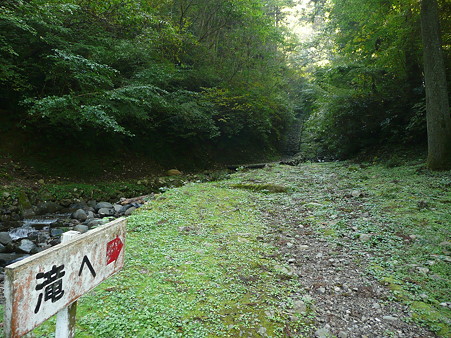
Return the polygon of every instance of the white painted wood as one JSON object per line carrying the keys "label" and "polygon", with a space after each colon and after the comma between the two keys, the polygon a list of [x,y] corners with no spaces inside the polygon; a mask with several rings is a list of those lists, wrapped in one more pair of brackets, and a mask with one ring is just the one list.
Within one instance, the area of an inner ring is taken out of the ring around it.
{"label": "white painted wood", "polygon": [[[55,338],[73,338],[75,334],[76,310],[77,305],[77,301],[73,302],[73,303],[59,311],[56,315],[56,319]],[[66,243],[80,235],[80,232],[76,231],[69,231],[62,234],[61,243]]]}
{"label": "white painted wood", "polygon": [[124,247],[126,228],[126,218],[121,218],[90,231],[80,235],[73,239],[25,259],[5,267],[5,316],[4,325],[6,337],[21,337],[58,312],[71,304],[84,294],[121,269],[124,263]]}

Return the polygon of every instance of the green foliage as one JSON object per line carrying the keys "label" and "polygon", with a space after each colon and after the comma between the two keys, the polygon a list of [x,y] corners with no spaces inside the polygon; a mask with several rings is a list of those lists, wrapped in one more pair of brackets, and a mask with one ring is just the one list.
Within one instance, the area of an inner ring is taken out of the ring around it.
{"label": "green foliage", "polygon": [[[22,126],[41,132],[50,131],[52,135],[70,136],[74,140],[82,139],[88,144],[100,136],[116,138],[121,142],[134,143],[138,137],[142,139],[160,137],[168,146],[182,141],[194,145],[206,142],[214,145],[218,137],[237,139],[236,144],[245,145],[262,139],[269,148],[278,142],[278,136],[267,139],[269,134],[279,135],[290,117],[289,105],[282,104],[284,83],[283,72],[284,54],[277,48],[283,44],[283,34],[274,24],[274,18],[262,2],[256,0],[236,1],[201,1],[196,4],[182,0],[154,1],[34,0],[24,3],[12,0],[1,5],[0,28],[0,77],[2,85],[0,98],[4,105]],[[228,108],[222,105],[222,100],[208,92],[227,93]]]}
{"label": "green foliage", "polygon": [[397,1],[361,1],[353,0],[345,3],[333,0],[322,6],[322,11],[326,13],[328,20],[323,23],[323,29],[314,43],[327,49],[323,54],[322,60],[310,72],[311,81],[315,86],[315,101],[313,113],[305,125],[304,146],[305,151],[320,156],[349,157],[364,149],[389,143],[396,144],[406,142],[426,143],[425,135],[424,92],[422,76],[421,46],[419,20],[419,11],[415,2],[409,0]]}

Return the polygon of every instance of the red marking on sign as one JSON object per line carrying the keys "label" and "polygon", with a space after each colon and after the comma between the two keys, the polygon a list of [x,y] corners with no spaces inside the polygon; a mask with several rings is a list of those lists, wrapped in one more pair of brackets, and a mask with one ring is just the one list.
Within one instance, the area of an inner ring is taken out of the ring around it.
{"label": "red marking on sign", "polygon": [[123,243],[119,237],[116,237],[115,239],[107,243],[107,249],[106,253],[107,261],[106,265],[107,265],[117,260],[123,247]]}

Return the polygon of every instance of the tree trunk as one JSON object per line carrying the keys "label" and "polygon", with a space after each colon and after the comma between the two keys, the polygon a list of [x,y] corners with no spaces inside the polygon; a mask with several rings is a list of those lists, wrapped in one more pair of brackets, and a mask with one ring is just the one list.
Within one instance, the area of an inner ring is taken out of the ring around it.
{"label": "tree trunk", "polygon": [[421,0],[421,20],[423,47],[424,67],[426,94],[427,128],[428,134],[428,167],[433,170],[442,170],[451,169],[451,121],[444,61],[441,46],[440,32],[437,0]]}

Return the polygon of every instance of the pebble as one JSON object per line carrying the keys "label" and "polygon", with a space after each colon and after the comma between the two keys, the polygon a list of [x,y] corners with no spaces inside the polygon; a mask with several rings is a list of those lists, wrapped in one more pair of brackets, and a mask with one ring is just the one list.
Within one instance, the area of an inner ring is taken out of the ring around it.
{"label": "pebble", "polygon": [[287,248],[291,248],[295,245],[293,243],[289,242],[286,244]]}
{"label": "pebble", "polygon": [[428,274],[430,271],[428,268],[422,267],[417,267],[417,271],[424,274]]}
{"label": "pebble", "polygon": [[298,248],[298,250],[306,250],[310,247],[307,245],[299,245]]}
{"label": "pebble", "polygon": [[328,328],[326,327],[322,327],[324,328],[318,329],[315,333],[315,337],[320,338],[327,338],[331,337],[331,334]]}
{"label": "pebble", "polygon": [[360,191],[356,190],[352,191],[351,195],[354,197],[357,197],[355,198],[362,196],[362,193]]}
{"label": "pebble", "polygon": [[307,307],[305,303],[301,300],[298,300],[294,302],[294,304],[293,311],[298,314],[303,314],[307,312]]}
{"label": "pebble", "polygon": [[397,317],[391,316],[383,316],[383,319],[387,321],[397,321],[398,319]]}
{"label": "pebble", "polygon": [[360,234],[359,239],[362,242],[368,242],[371,238],[371,234]]}

